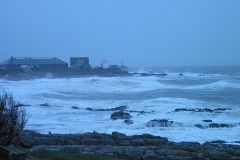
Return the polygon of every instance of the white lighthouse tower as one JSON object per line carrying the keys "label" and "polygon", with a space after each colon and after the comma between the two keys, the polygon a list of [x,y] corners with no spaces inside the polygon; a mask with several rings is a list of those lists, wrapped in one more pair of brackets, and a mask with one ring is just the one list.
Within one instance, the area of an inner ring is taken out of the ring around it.
{"label": "white lighthouse tower", "polygon": [[107,69],[108,67],[108,61],[107,61],[104,59],[101,64],[101,66],[103,69]]}

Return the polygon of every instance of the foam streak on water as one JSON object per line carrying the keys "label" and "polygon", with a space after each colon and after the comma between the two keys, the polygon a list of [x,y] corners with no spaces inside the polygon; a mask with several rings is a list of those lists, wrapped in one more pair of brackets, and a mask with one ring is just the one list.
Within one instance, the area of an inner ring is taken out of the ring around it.
{"label": "foam streak on water", "polygon": [[[13,93],[15,100],[22,103],[32,105],[25,107],[28,115],[28,122],[26,128],[43,133],[80,133],[96,131],[103,133],[109,133],[116,131],[122,132],[128,135],[147,133],[166,137],[173,141],[197,141],[202,143],[206,141],[220,140],[224,140],[228,142],[240,141],[240,97],[240,75],[238,69],[234,68],[223,69],[221,68],[210,69],[202,68],[190,68],[172,69],[150,68],[148,69],[133,70],[133,72],[156,73],[167,73],[169,76],[149,76],[143,77],[138,74],[130,77],[93,77],[62,79],[38,79],[30,81],[14,81],[0,80],[0,87],[6,91]],[[128,125],[124,123],[124,120],[111,120],[110,117],[114,111],[90,111],[85,108],[102,109],[108,109],[120,106],[126,104],[127,108],[125,112],[131,113],[133,124]],[[172,126],[166,127],[157,126],[153,127],[147,127],[147,123],[155,119],[165,119],[173,122]],[[222,127],[216,128],[209,127],[210,123],[222,125]],[[180,108],[188,109],[188,111],[181,111],[177,112],[174,110]],[[45,103],[51,106],[39,106]],[[72,109],[72,105],[77,107],[80,109]],[[212,111],[201,111],[206,108]],[[211,120],[212,122],[205,122],[202,120]],[[183,72],[183,76],[178,75]],[[218,110],[219,108],[226,110]]]}

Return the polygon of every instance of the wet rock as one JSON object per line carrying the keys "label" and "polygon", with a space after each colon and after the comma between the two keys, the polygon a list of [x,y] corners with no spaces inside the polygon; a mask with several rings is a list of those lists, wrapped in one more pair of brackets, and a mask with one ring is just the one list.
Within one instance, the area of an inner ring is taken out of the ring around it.
{"label": "wet rock", "polygon": [[204,128],[201,124],[197,124],[194,126],[202,129]]}
{"label": "wet rock", "polygon": [[124,134],[119,132],[114,131],[113,133],[112,131],[112,137],[115,139],[120,139],[128,137]]}
{"label": "wet rock", "polygon": [[144,77],[149,76],[167,76],[167,74],[165,73],[158,74],[156,73],[157,74],[151,73],[141,73],[140,76],[146,76]]}
{"label": "wet rock", "polygon": [[148,134],[136,135],[128,136],[122,133],[116,132],[112,132],[112,134],[98,133],[98,132],[79,134],[41,134],[31,131],[21,131],[19,139],[19,145],[25,148],[29,148],[33,151],[35,150],[46,149],[64,152],[67,153],[74,153],[91,154],[107,156],[113,157],[118,159],[135,160],[169,159],[236,159],[240,158],[240,145],[227,145],[225,141],[219,140],[208,142],[201,144],[197,142],[172,142],[167,140],[169,139],[162,137]]}
{"label": "wet rock", "polygon": [[228,124],[220,124],[220,127],[223,128],[229,128],[231,126]]}
{"label": "wet rock", "polygon": [[130,119],[131,117],[132,116],[128,113],[121,111],[117,112],[112,113],[110,118],[114,120],[121,119]]}
{"label": "wet rock", "polygon": [[148,122],[147,122],[146,126],[149,127],[171,127],[173,125],[173,121],[171,121],[164,119],[155,119],[153,120],[152,120]]}
{"label": "wet rock", "polygon": [[74,106],[72,106],[72,109],[80,109],[78,107]]}
{"label": "wet rock", "polygon": [[123,159],[141,160],[142,160],[141,156],[143,155],[144,151],[144,149],[142,148],[133,147],[129,147],[126,149],[125,150],[124,156],[127,157]]}
{"label": "wet rock", "polygon": [[208,122],[212,122],[212,120],[203,120],[201,121]]}
{"label": "wet rock", "polygon": [[150,76],[152,74],[145,73],[141,73],[140,76]]}
{"label": "wet rock", "polygon": [[213,110],[208,108],[198,109],[198,108],[194,110],[197,112],[213,112]]}
{"label": "wet rock", "polygon": [[41,104],[39,105],[41,106],[51,106],[49,104],[45,103]]}
{"label": "wet rock", "polygon": [[195,109],[187,108],[177,108],[176,107],[175,112],[184,111],[195,111]]}
{"label": "wet rock", "polygon": [[176,108],[175,110],[176,112],[183,111],[190,111],[186,108]]}
{"label": "wet rock", "polygon": [[232,110],[228,108],[219,108],[215,109],[203,108],[177,108],[176,107],[175,112],[185,111],[200,112],[209,112],[213,113],[211,112],[221,113],[221,111]]}
{"label": "wet rock", "polygon": [[124,124],[125,123],[128,125],[133,124],[133,121],[128,119],[124,120]]}
{"label": "wet rock", "polygon": [[216,141],[212,141],[208,143],[221,143],[219,144],[223,143],[227,143],[225,141],[221,140],[214,140]]}
{"label": "wet rock", "polygon": [[160,76],[167,76],[167,74],[165,73],[161,73],[163,74],[157,74]]}
{"label": "wet rock", "polygon": [[218,108],[214,110],[217,111],[222,111],[231,110],[233,109],[227,108]]}
{"label": "wet rock", "polygon": [[208,125],[210,126],[208,127],[213,128],[227,128],[232,127],[235,125],[225,124],[212,123]]}
{"label": "wet rock", "polygon": [[213,159],[226,159],[228,156],[226,152],[224,152],[217,150],[209,150],[208,153],[209,157]]}
{"label": "wet rock", "polygon": [[213,123],[209,124],[209,127],[212,128],[219,128],[220,126],[220,125],[216,123]]}
{"label": "wet rock", "polygon": [[19,107],[28,106],[32,106],[27,104],[17,103],[19,104],[15,105],[15,107]]}
{"label": "wet rock", "polygon": [[126,106],[122,106],[124,105],[110,109],[112,111],[118,111],[116,110],[122,111],[126,109],[128,107]]}
{"label": "wet rock", "polygon": [[122,106],[124,105],[116,107],[115,108],[107,109],[98,109],[86,108],[86,110],[93,111],[123,111],[128,107],[126,106]]}
{"label": "wet rock", "polygon": [[153,150],[147,150],[146,149],[145,154],[142,158],[142,159],[147,160],[158,160],[159,158],[160,157],[156,154],[155,153]]}
{"label": "wet rock", "polygon": [[82,142],[83,145],[98,145],[98,140],[96,139],[83,139]]}

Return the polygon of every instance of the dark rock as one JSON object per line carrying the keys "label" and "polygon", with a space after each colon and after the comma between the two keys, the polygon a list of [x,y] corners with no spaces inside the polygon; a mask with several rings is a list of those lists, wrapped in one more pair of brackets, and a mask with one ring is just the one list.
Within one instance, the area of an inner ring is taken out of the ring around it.
{"label": "dark rock", "polygon": [[172,151],[174,151],[170,148],[160,148],[162,149],[158,149],[154,152],[157,154],[161,156],[167,157],[165,156],[172,154]]}
{"label": "dark rock", "polygon": [[116,132],[112,132],[112,137],[115,139],[119,139],[128,137],[124,134],[119,132],[114,131]]}
{"label": "dark rock", "polygon": [[35,144],[33,139],[32,138],[28,138],[24,140],[23,139],[20,143],[19,141],[19,146],[25,148],[32,148]]}
{"label": "dark rock", "polygon": [[205,108],[203,109],[197,109],[194,111],[199,112],[213,112],[213,110],[211,109]]}
{"label": "dark rock", "polygon": [[196,109],[188,108],[177,108],[176,107],[175,112],[184,111],[188,111],[203,112],[212,112],[210,113],[214,112],[221,113],[218,111],[223,111],[230,110],[232,109],[226,108],[219,108],[212,110],[214,109],[204,108],[194,108]]}
{"label": "dark rock", "polygon": [[150,73],[141,73],[140,76],[167,76],[167,74],[165,73],[158,74]]}
{"label": "dark rock", "polygon": [[188,111],[188,109],[186,108],[176,108],[175,110],[176,112],[183,111]]}
{"label": "dark rock", "polygon": [[231,110],[233,109],[227,108],[218,108],[213,110],[218,111],[222,111]]}
{"label": "dark rock", "polygon": [[72,106],[72,109],[80,109],[78,107],[74,106]]}
{"label": "dark rock", "polygon": [[134,140],[133,138],[131,144],[134,146],[144,146],[145,145],[145,141],[141,138],[135,138]]}
{"label": "dark rock", "polygon": [[124,124],[125,123],[128,125],[133,124],[133,121],[128,119],[124,120]]}
{"label": "dark rock", "polygon": [[166,138],[163,138],[159,139],[147,139],[145,140],[145,144],[149,145],[160,146],[165,145],[168,141],[168,139]]}
{"label": "dark rock", "polygon": [[114,111],[116,110],[118,110],[122,111],[126,109],[128,107],[126,106],[122,106],[124,105],[114,108],[110,109]]}
{"label": "dark rock", "polygon": [[158,76],[167,76],[167,74],[165,73],[161,73],[163,74],[158,74]]}
{"label": "dark rock", "polygon": [[110,139],[106,139],[104,142],[105,145],[116,145],[116,142],[112,139],[108,138]]}
{"label": "dark rock", "polygon": [[202,129],[204,128],[201,124],[197,124],[194,126]]}
{"label": "dark rock", "polygon": [[183,76],[182,72],[181,74],[180,72],[179,76]]}
{"label": "dark rock", "polygon": [[128,113],[121,111],[117,112],[112,113],[110,118],[114,120],[121,119],[130,119],[131,117],[132,116]]}
{"label": "dark rock", "polygon": [[209,157],[213,159],[226,159],[228,156],[226,152],[224,152],[217,150],[209,150],[208,153]]}
{"label": "dark rock", "polygon": [[152,74],[145,73],[141,73],[140,76],[150,76]]}
{"label": "dark rock", "polygon": [[[162,159],[230,159],[240,159],[240,145],[232,145],[224,144],[227,142],[220,140],[218,140],[202,144],[195,142],[171,142],[166,138],[149,134],[136,135],[130,136],[126,136],[125,134],[117,132],[112,132],[112,134],[98,133],[97,132],[80,134],[41,134],[31,131],[27,130],[20,132],[19,141],[19,145],[25,148],[31,148],[32,151],[42,149],[47,149],[69,153],[73,153],[92,154],[98,155],[109,156],[120,159],[138,160],[155,159],[157,160]],[[168,122],[168,120],[162,120],[162,122]]]}
{"label": "dark rock", "polygon": [[175,112],[184,111],[195,111],[195,109],[185,108],[177,108],[176,107]]}
{"label": "dark rock", "polygon": [[186,158],[191,159],[190,154],[190,152],[179,149],[177,150],[172,151],[172,154],[176,156],[177,157],[183,157],[184,160],[185,158],[188,159]]}
{"label": "dark rock", "polygon": [[203,120],[201,121],[208,122],[212,122],[212,120]]}
{"label": "dark rock", "polygon": [[229,128],[230,127],[229,124],[220,124],[220,127],[223,128]]}
{"label": "dark rock", "polygon": [[216,123],[213,123],[209,124],[209,127],[212,128],[219,128],[220,126],[220,125]]}
{"label": "dark rock", "polygon": [[44,104],[40,104],[40,106],[51,106],[49,104],[45,103]]}
{"label": "dark rock", "polygon": [[117,107],[109,109],[98,109],[86,108],[86,110],[93,111],[119,111],[117,110],[122,111],[123,111],[128,107],[126,106],[120,106],[118,107]]}
{"label": "dark rock", "polygon": [[142,148],[133,147],[131,146],[132,147],[127,147],[125,150],[124,156],[127,157],[123,159],[139,160],[142,160],[142,158],[141,158],[144,153],[144,149]]}
{"label": "dark rock", "polygon": [[82,142],[83,145],[98,145],[98,140],[96,139],[83,139]]}
{"label": "dark rock", "polygon": [[131,145],[131,141],[123,139],[124,140],[119,140],[117,143],[117,145],[122,146],[130,146]]}
{"label": "dark rock", "polygon": [[225,141],[221,140],[217,140],[209,142],[210,143],[227,143]]}
{"label": "dark rock", "polygon": [[216,123],[213,123],[209,124],[209,127],[212,128],[228,128],[232,126],[228,124],[220,124]]}
{"label": "dark rock", "polygon": [[173,123],[173,121],[169,121],[165,119],[155,119],[153,120],[152,120],[148,122],[147,122],[146,126],[149,127],[171,127]]}
{"label": "dark rock", "polygon": [[156,154],[155,153],[153,150],[147,150],[146,149],[145,154],[142,158],[142,159],[147,160],[159,160],[159,156]]}
{"label": "dark rock", "polygon": [[27,104],[17,103],[19,104],[13,106],[17,107],[30,106],[32,106]]}

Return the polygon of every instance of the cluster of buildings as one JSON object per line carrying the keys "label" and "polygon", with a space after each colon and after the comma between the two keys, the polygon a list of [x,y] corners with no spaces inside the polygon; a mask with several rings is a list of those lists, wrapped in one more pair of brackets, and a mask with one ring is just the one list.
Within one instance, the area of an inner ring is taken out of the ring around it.
{"label": "cluster of buildings", "polygon": [[[45,57],[39,58],[28,57],[24,58],[12,57],[1,63],[0,64],[0,68],[3,69],[17,69],[28,68],[34,70],[47,70],[66,69],[70,68],[73,69],[93,69],[89,63],[89,58],[87,57],[71,57],[70,60],[70,66],[68,66],[68,63],[63,61],[58,58],[54,57],[49,57],[43,58]],[[110,69],[119,68],[119,66],[117,65],[112,65],[108,66],[108,62],[105,60],[103,60],[101,64],[101,67],[97,67],[97,69]],[[124,68],[123,66],[120,67]]]}

